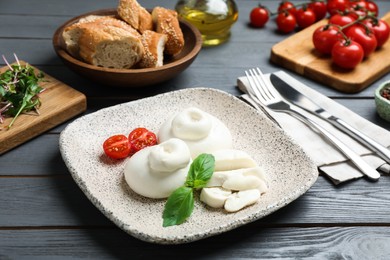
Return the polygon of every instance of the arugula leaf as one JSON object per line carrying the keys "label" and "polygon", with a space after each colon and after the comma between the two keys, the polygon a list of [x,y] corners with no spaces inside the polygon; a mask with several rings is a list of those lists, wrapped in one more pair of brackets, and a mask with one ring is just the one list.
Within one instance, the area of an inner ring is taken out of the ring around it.
{"label": "arugula leaf", "polygon": [[214,171],[215,165],[215,158],[210,154],[201,154],[193,161],[190,167],[185,184],[177,189],[169,196],[164,208],[163,215],[163,227],[165,227],[182,224],[192,213],[194,206],[194,189],[205,187],[205,186],[211,177]]}

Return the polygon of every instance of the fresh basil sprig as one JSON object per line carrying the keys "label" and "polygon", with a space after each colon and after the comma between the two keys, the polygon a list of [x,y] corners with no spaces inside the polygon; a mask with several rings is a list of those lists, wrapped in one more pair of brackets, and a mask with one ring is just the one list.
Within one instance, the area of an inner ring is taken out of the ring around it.
{"label": "fresh basil sprig", "polygon": [[17,59],[17,64],[10,66],[3,56],[3,57],[9,68],[8,70],[0,74],[0,123],[3,122],[3,116],[10,116],[14,118],[8,126],[8,130],[12,126],[17,117],[22,113],[25,113],[38,108],[41,104],[38,95],[44,89],[37,84],[44,76],[42,72],[36,74],[33,68],[27,64],[22,66]]}
{"label": "fresh basil sprig", "polygon": [[205,187],[207,183],[210,179],[214,171],[215,163],[215,159],[213,155],[209,154],[201,154],[193,161],[191,165],[184,185],[178,188],[169,196],[164,208],[163,215],[163,227],[165,227],[182,224],[188,217],[192,214],[194,206],[194,190]]}

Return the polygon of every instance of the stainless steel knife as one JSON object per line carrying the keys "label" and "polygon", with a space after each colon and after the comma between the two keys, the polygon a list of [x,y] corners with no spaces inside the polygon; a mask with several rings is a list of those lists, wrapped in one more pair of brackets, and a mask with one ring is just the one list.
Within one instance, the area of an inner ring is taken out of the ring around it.
{"label": "stainless steel knife", "polygon": [[390,150],[385,147],[366,135],[356,129],[341,119],[331,114],[317,104],[309,98],[298,91],[291,86],[295,83],[291,82],[287,79],[282,79],[275,74],[270,74],[270,81],[283,97],[299,107],[329,122],[340,130],[352,137],[368,148],[376,153],[380,157],[388,163],[390,164]]}

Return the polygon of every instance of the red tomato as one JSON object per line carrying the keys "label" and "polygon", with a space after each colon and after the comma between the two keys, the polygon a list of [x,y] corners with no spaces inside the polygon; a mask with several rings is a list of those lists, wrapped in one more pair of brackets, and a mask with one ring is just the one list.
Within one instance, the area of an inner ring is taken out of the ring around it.
{"label": "red tomato", "polygon": [[296,25],[296,18],[291,13],[285,12],[281,12],[277,17],[276,21],[279,32],[280,31],[284,33],[288,33],[293,31],[295,29]]}
{"label": "red tomato", "polygon": [[321,26],[315,30],[313,34],[312,39],[315,49],[319,51],[321,53],[326,55],[331,54],[332,50],[332,48],[335,44],[343,39],[343,37],[341,33],[340,32],[338,27],[333,25],[328,24],[326,25]]}
{"label": "red tomato", "polygon": [[374,1],[366,0],[366,9],[371,12],[374,13],[375,16],[378,16],[379,11],[378,7]]}
{"label": "red tomato", "polygon": [[350,2],[350,11],[352,15],[353,13],[356,17],[357,19],[360,16],[365,16],[367,12],[367,2],[365,0],[361,0],[359,1],[354,1]]}
{"label": "red tomato", "polygon": [[266,24],[269,19],[269,13],[267,9],[263,7],[259,6],[261,7],[257,7],[253,8],[250,14],[250,24],[255,27],[262,27]]}
{"label": "red tomato", "polygon": [[348,9],[350,5],[349,0],[328,0],[327,5],[327,9],[330,14],[333,15],[339,12],[339,11],[342,12]]}
{"label": "red tomato", "polygon": [[133,154],[144,148],[148,146],[152,146],[157,144],[157,139],[156,135],[152,132],[145,128],[136,128],[130,133],[128,138],[130,145],[130,154]]}
{"label": "red tomato", "polygon": [[342,26],[349,24],[355,21],[357,19],[353,16],[348,14],[346,15],[345,15],[338,13],[333,15],[329,18],[329,19],[328,23],[330,24]]}
{"label": "red tomato", "polygon": [[366,29],[365,27],[358,25],[354,25],[348,28],[347,27],[345,34],[354,41],[358,42],[362,47],[364,51],[364,56],[367,57],[376,49],[377,45],[377,41],[375,36],[371,31]]}
{"label": "red tomato", "polygon": [[300,28],[305,28],[315,23],[316,19],[316,17],[314,11],[309,8],[301,8],[299,9],[298,9],[295,16],[297,23]]}
{"label": "red tomato", "polygon": [[354,8],[356,10],[361,9],[365,10],[367,7],[367,2],[365,0],[361,0],[359,1],[351,1],[350,4],[351,8]]}
{"label": "red tomato", "polygon": [[122,159],[126,157],[130,154],[130,145],[128,139],[125,135],[116,135],[109,137],[103,144],[103,149],[106,155],[111,158],[116,159]]}
{"label": "red tomato", "polygon": [[373,20],[369,19],[371,20],[364,20],[364,24],[373,32],[377,40],[377,48],[378,48],[384,45],[387,40],[389,39],[390,33],[390,27],[385,21],[381,20]]}
{"label": "red tomato", "polygon": [[308,4],[308,6],[309,8],[314,11],[316,17],[316,21],[318,21],[322,19],[326,16],[327,12],[327,7],[325,2],[320,2],[311,0],[313,1]]}
{"label": "red tomato", "polygon": [[284,12],[285,11],[286,11],[294,15],[296,14],[296,9],[293,3],[292,3],[288,1],[282,1],[279,6],[278,9],[277,8],[279,14]]}
{"label": "red tomato", "polygon": [[362,46],[358,43],[354,41],[348,40],[338,41],[333,47],[332,50],[332,62],[342,68],[348,69],[352,69],[356,67],[363,59],[364,55],[364,52]]}

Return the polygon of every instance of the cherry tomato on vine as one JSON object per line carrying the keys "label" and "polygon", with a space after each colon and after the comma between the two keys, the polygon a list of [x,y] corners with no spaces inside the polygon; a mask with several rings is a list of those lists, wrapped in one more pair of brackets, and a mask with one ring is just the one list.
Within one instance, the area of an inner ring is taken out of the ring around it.
{"label": "cherry tomato on vine", "polygon": [[327,9],[330,14],[333,15],[339,12],[342,12],[348,9],[350,6],[349,0],[328,0],[327,5]]}
{"label": "cherry tomato on vine", "polygon": [[111,158],[116,159],[122,159],[126,157],[130,154],[130,145],[128,139],[125,135],[114,135],[105,140],[103,144],[103,149],[106,155]]}
{"label": "cherry tomato on vine", "polygon": [[379,10],[377,5],[374,1],[366,0],[366,9],[371,12],[373,12],[375,16],[378,16]]}
{"label": "cherry tomato on vine", "polygon": [[367,2],[365,0],[361,0],[359,1],[354,1],[350,2],[350,12],[355,15],[356,19],[360,16],[364,16],[367,12]]}
{"label": "cherry tomato on vine", "polygon": [[350,39],[359,43],[362,47],[364,51],[364,57],[368,57],[372,52],[374,52],[377,46],[377,41],[375,36],[370,30],[365,28],[365,27],[358,25],[354,25],[348,28],[347,28],[345,33]]}
{"label": "cherry tomato on vine", "polygon": [[279,6],[278,9],[277,8],[279,14],[284,12],[285,11],[286,11],[294,15],[296,14],[296,9],[294,4],[288,1],[282,1]]}
{"label": "cherry tomato on vine", "polygon": [[316,17],[316,21],[322,20],[326,15],[327,13],[327,7],[325,2],[313,1],[308,4],[308,6],[309,8],[314,11]]}
{"label": "cherry tomato on vine", "polygon": [[358,1],[351,1],[350,3],[350,7],[354,9],[363,9],[363,10],[367,8],[367,2],[365,0],[362,0]]}
{"label": "cherry tomato on vine", "polygon": [[144,148],[148,146],[152,146],[157,144],[157,139],[156,135],[152,132],[145,128],[136,128],[129,134],[128,141],[130,145],[130,154],[133,154]]}
{"label": "cherry tomato on vine", "polygon": [[276,21],[279,32],[280,31],[284,33],[288,33],[293,31],[296,27],[297,24],[295,16],[288,12],[282,12],[277,16]]}
{"label": "cherry tomato on vine", "polygon": [[297,23],[300,28],[305,28],[315,23],[316,19],[316,17],[314,11],[309,8],[304,7],[299,9],[298,9],[295,16]]}
{"label": "cherry tomato on vine", "polygon": [[374,33],[375,37],[377,40],[377,48],[381,47],[382,46],[386,43],[389,38],[390,34],[390,27],[387,22],[386,22],[382,20],[374,20],[370,19],[368,20],[364,20],[363,23]]}
{"label": "cherry tomato on vine", "polygon": [[269,13],[267,9],[261,6],[253,8],[250,14],[250,24],[255,27],[262,27],[266,24],[269,19]]}
{"label": "cherry tomato on vine", "polygon": [[338,42],[333,46],[332,51],[332,59],[333,63],[342,68],[348,69],[352,69],[356,67],[363,59],[364,55],[364,52],[362,46],[358,43],[354,41],[350,40],[343,40]]}
{"label": "cherry tomato on vine", "polygon": [[321,26],[314,31],[312,38],[313,43],[316,50],[323,54],[329,55],[332,51],[333,46],[338,42],[342,40],[343,38],[342,34],[340,32],[338,27],[333,25],[328,24],[326,25]]}
{"label": "cherry tomato on vine", "polygon": [[342,26],[349,24],[355,21],[356,19],[353,15],[347,14],[345,15],[338,13],[333,15],[329,18],[329,19],[328,23],[330,24]]}

